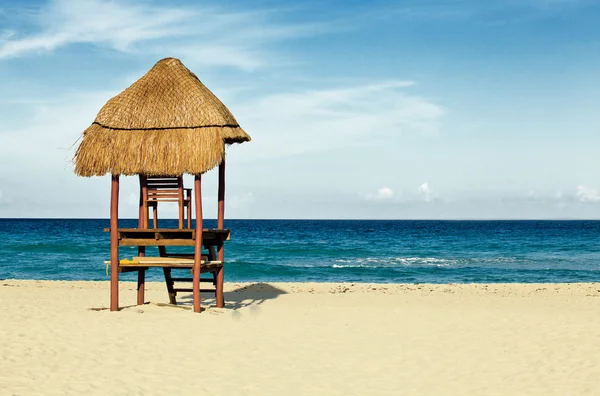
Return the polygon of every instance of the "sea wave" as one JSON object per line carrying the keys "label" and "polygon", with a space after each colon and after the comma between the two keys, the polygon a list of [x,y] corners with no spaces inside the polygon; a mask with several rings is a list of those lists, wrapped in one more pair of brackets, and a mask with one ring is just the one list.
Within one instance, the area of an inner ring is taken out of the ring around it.
{"label": "sea wave", "polygon": [[515,263],[524,264],[531,261],[523,258],[513,257],[488,257],[466,258],[447,258],[425,257],[417,257],[411,256],[409,257],[374,257],[354,258],[336,259],[331,267],[334,268],[377,268],[396,267],[400,266],[407,267],[418,267],[457,268],[475,265],[488,264]]}
{"label": "sea wave", "polygon": [[334,268],[371,267],[373,268],[389,266],[421,266],[444,267],[448,267],[457,264],[459,260],[451,259],[446,259],[430,257],[367,257],[365,258],[339,259],[334,260],[336,264],[331,265]]}
{"label": "sea wave", "polygon": [[334,264],[330,267],[338,269],[341,268],[380,268],[377,266],[360,264],[350,264],[344,265],[338,264]]}

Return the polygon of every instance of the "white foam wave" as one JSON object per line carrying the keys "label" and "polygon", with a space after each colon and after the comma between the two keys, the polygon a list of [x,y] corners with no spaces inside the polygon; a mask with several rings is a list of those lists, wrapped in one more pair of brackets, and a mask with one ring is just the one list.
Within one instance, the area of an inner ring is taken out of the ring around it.
{"label": "white foam wave", "polygon": [[364,258],[338,259],[334,260],[336,264],[332,264],[332,268],[379,268],[403,266],[408,267],[430,267],[445,268],[469,266],[474,264],[479,265],[483,263],[497,264],[498,263],[523,263],[530,260],[513,257],[493,257],[450,259],[431,257],[365,257]]}
{"label": "white foam wave", "polygon": [[366,258],[344,259],[336,259],[335,262],[341,264],[335,264],[331,267],[336,268],[369,267],[371,268],[391,266],[419,266],[442,267],[448,267],[457,264],[458,260],[448,259],[444,259],[429,257],[383,257],[379,258],[371,257],[364,257]]}
{"label": "white foam wave", "polygon": [[378,266],[369,265],[359,264],[348,264],[346,265],[334,264],[333,263],[332,268],[378,268]]}

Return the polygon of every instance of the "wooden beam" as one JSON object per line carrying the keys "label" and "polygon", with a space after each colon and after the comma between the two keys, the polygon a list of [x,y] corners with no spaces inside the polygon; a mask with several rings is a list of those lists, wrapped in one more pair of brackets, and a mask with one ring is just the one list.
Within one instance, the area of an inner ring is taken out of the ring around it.
{"label": "wooden beam", "polygon": [[149,220],[149,211],[147,199],[148,181],[146,175],[140,175],[140,192],[142,203],[142,212],[140,216],[142,223],[139,228],[147,229]]}
{"label": "wooden beam", "polygon": [[201,258],[203,226],[202,205],[201,182],[201,175],[195,175],[194,186],[194,192],[196,211],[196,234],[194,254],[193,291],[193,298],[194,312],[198,313],[201,312],[200,287]]}
{"label": "wooden beam", "polygon": [[111,274],[110,311],[118,311],[119,307],[119,252],[118,229],[118,213],[119,191],[119,175],[112,175],[111,186],[110,224],[110,247],[111,269]]}
{"label": "wooden beam", "polygon": [[217,229],[224,229],[224,223],[225,201],[225,158],[219,166],[219,172],[218,195],[218,218]]}
{"label": "wooden beam", "polygon": [[171,268],[163,267],[163,271],[167,288],[170,304],[174,304],[175,305],[177,304],[176,297],[176,291],[175,293],[174,288],[173,281],[171,275]]}
{"label": "wooden beam", "polygon": [[[217,229],[224,229],[225,201],[225,157],[219,167],[218,201],[218,216]],[[219,309],[224,307],[224,293],[223,289],[224,283],[224,267],[221,267],[217,272],[215,277],[216,283],[216,305]],[[224,263],[224,244],[221,240],[218,246],[218,260]]]}
{"label": "wooden beam", "polygon": [[180,246],[195,246],[194,240],[190,239],[159,239],[151,238],[153,239],[143,238],[126,238],[121,240],[120,245],[123,246]]}
{"label": "wooden beam", "polygon": [[178,212],[179,218],[178,216],[179,222],[179,229],[183,229],[184,227],[184,195],[183,180],[183,176],[179,176],[181,177],[178,177],[178,196],[179,214]]}
{"label": "wooden beam", "polygon": [[[139,207],[138,228],[145,228],[146,224],[146,220],[147,211],[146,207],[145,202],[147,191],[147,180],[145,175],[139,175],[140,189]],[[146,269],[141,267],[138,271],[137,286],[137,305],[143,305],[145,302],[145,277]],[[145,257],[146,246],[138,246],[138,257]]]}

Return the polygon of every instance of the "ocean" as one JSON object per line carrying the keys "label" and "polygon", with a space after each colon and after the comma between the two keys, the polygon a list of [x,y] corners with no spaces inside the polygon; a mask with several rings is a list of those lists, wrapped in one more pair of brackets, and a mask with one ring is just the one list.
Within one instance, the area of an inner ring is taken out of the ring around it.
{"label": "ocean", "polygon": [[[226,220],[226,227],[231,228],[231,240],[226,243],[226,281],[245,282],[275,281],[290,282],[314,281],[323,282],[420,283],[573,282],[600,282],[600,221],[396,221],[344,220]],[[102,231],[110,222],[102,219],[0,219],[0,279],[83,280],[109,280],[103,261],[109,259],[109,234]],[[149,269],[148,280],[164,280],[161,269]],[[137,254],[136,248],[122,247],[119,254],[123,258]],[[137,227],[137,220],[120,220],[119,227]],[[176,227],[176,220],[163,220],[161,226]],[[135,280],[135,274],[121,274],[122,280]],[[215,227],[215,221],[206,220],[205,227]],[[157,248],[148,248],[148,255],[157,254]]]}

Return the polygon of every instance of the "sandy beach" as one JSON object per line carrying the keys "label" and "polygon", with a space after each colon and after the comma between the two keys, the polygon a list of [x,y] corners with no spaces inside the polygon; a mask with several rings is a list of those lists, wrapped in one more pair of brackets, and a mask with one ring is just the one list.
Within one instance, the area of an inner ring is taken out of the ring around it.
{"label": "sandy beach", "polygon": [[[600,393],[600,284],[398,285],[282,283],[264,284],[226,284],[227,309],[214,309],[212,298],[203,299],[204,313],[191,313],[191,299],[181,294],[182,306],[169,306],[163,283],[149,283],[146,306],[129,306],[114,314],[107,310],[109,284],[104,282],[0,281],[0,395],[185,395],[189,394],[302,395],[596,395]],[[135,301],[134,284],[121,283],[121,306]]]}

